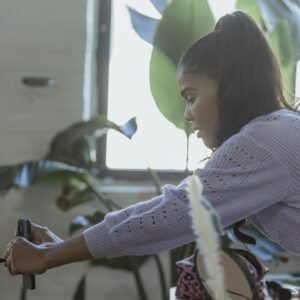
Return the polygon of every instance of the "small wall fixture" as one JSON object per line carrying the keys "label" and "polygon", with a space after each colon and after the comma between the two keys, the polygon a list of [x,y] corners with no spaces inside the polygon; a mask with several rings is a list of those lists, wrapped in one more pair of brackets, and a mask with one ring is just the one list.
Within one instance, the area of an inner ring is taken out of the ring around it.
{"label": "small wall fixture", "polygon": [[47,77],[39,77],[30,76],[26,77],[23,77],[22,79],[22,83],[27,86],[32,87],[50,87],[55,85],[55,80],[51,78]]}

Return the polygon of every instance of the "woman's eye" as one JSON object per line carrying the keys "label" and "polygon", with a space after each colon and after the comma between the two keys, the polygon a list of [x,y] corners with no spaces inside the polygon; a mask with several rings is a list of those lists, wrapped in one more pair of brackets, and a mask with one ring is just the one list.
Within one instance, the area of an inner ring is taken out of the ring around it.
{"label": "woman's eye", "polygon": [[187,102],[191,104],[194,103],[195,99],[195,97],[191,97],[193,98],[189,98],[188,97]]}

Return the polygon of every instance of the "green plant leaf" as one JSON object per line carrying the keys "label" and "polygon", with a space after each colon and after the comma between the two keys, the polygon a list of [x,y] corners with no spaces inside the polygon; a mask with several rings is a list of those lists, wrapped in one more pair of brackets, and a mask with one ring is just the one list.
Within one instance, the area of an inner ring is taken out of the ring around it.
{"label": "green plant leaf", "polygon": [[300,60],[300,7],[298,1],[286,0],[259,0],[259,3],[262,15],[268,28],[268,31],[273,31],[276,26],[282,21],[287,21],[291,29],[291,45],[294,50],[295,60]]}
{"label": "green plant leaf", "polygon": [[4,166],[0,168],[0,192],[7,192],[10,188],[15,187],[28,187],[38,181],[47,180],[66,180],[66,178],[75,178],[80,181],[85,182],[89,182],[90,175],[86,170],[72,166],[66,164],[61,162],[46,160],[42,160],[38,161],[30,161],[23,163],[15,165],[8,166]]}
{"label": "green plant leaf", "polygon": [[142,266],[150,257],[151,256],[131,256],[133,257],[123,256],[125,257],[121,257],[111,258],[110,259],[104,258],[98,259],[91,261],[91,265],[94,266],[103,266],[108,267],[114,269],[119,269],[123,270],[132,271],[134,264],[134,267],[138,268]]}
{"label": "green plant leaf", "polygon": [[237,0],[236,4],[236,8],[248,14],[259,24],[261,28],[265,31],[267,30],[264,20],[262,16],[259,4],[259,0]]}
{"label": "green plant leaf", "polygon": [[167,4],[167,0],[150,0],[155,8],[156,8],[156,10],[162,14],[164,13],[165,8]]}
{"label": "green plant leaf", "polygon": [[89,136],[92,139],[96,139],[101,137],[106,134],[108,129],[113,129],[121,133],[130,139],[133,136],[137,129],[136,118],[132,118],[125,124],[120,126],[115,123],[108,120],[106,116],[100,115],[88,121],[84,121],[76,123],[65,130],[57,134],[51,142],[50,149],[46,157],[48,159],[57,160],[74,164],[81,165],[75,160],[79,157],[73,157],[75,144],[78,146],[79,141],[83,139],[85,146],[81,150],[85,152],[90,152],[87,154],[82,154],[85,159],[90,157],[90,153],[91,149],[88,148],[89,143],[87,143]]}
{"label": "green plant leaf", "polygon": [[[294,73],[296,62],[294,58],[294,54],[292,46],[292,39],[291,30],[287,21],[282,19],[269,34],[269,40],[273,50],[278,59],[281,68],[283,80],[283,85],[286,90],[293,93],[295,90]],[[288,91],[285,95],[288,100],[290,97]]]}
{"label": "green plant leaf", "polygon": [[155,35],[154,44],[161,51],[176,65],[183,54],[190,46],[213,29],[215,22],[212,12],[206,0],[190,0],[186,1],[178,0],[173,0],[170,4],[166,6],[163,16],[159,24]]}
{"label": "green plant leaf", "polygon": [[94,225],[104,220],[105,215],[106,214],[101,211],[97,211],[92,214],[93,215],[78,216],[73,220],[72,221],[69,228],[69,233],[70,235],[74,233],[76,231],[80,229],[83,229]]}
{"label": "green plant leaf", "polygon": [[285,96],[287,100],[292,101],[290,93],[295,93],[295,74],[297,57],[297,52],[300,51],[300,7],[295,1],[289,0],[255,0],[251,1],[247,0],[238,0],[236,4],[237,8],[242,10],[251,15],[260,25],[267,35],[271,45],[279,62],[281,69],[284,88],[285,86]]}
{"label": "green plant leaf", "polygon": [[128,6],[128,10],[131,18],[131,22],[133,27],[137,33],[142,39],[151,44],[153,43],[154,38],[157,27],[159,20],[144,15],[129,7]]}
{"label": "green plant leaf", "polygon": [[179,93],[177,83],[177,66],[180,58],[185,51],[195,42],[201,37],[205,35],[213,29],[214,23],[214,19],[210,9],[206,0],[191,0],[187,1],[177,0],[173,0],[166,8],[161,21],[160,21],[156,32],[150,65],[150,83],[151,91],[157,106],[163,115],[172,123],[177,127],[184,130],[188,137],[192,131],[190,124],[186,123],[183,118],[184,112],[184,103]]}
{"label": "green plant leaf", "polygon": [[184,117],[183,119],[184,111],[184,102],[179,93],[178,90],[176,75],[176,65],[162,52],[158,48],[154,47],[152,53],[150,69],[150,79],[151,91],[154,98],[156,104],[162,114],[171,122],[177,127],[185,130],[186,127]]}
{"label": "green plant leaf", "polygon": [[86,281],[85,275],[83,275],[77,287],[73,297],[72,299],[75,300],[84,300],[85,298]]}

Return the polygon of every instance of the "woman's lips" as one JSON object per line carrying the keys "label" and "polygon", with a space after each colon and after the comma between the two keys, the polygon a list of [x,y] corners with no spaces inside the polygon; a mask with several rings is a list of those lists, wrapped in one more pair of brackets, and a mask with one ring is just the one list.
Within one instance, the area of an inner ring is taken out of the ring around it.
{"label": "woman's lips", "polygon": [[198,130],[197,133],[197,137],[200,138],[203,136],[203,131],[202,130]]}

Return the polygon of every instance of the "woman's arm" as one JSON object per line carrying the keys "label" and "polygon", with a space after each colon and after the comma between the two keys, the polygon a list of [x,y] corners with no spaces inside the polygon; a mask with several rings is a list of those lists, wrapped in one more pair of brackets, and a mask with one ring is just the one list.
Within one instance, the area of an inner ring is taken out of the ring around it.
{"label": "woman's arm", "polygon": [[70,238],[60,243],[58,243],[46,249],[45,258],[45,265],[46,269],[48,269],[59,266],[74,262],[76,262],[95,259],[92,256],[89,251],[86,243],[83,234],[78,235]]}
{"label": "woman's arm", "polygon": [[21,237],[14,239],[5,251],[6,265],[11,275],[16,275],[20,273],[31,274],[41,274],[51,268],[75,262],[94,259],[89,252],[83,234],[81,234],[60,242],[48,242],[38,245],[32,243]]}

